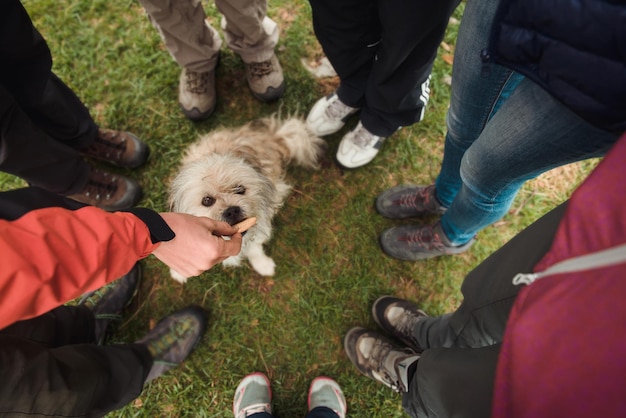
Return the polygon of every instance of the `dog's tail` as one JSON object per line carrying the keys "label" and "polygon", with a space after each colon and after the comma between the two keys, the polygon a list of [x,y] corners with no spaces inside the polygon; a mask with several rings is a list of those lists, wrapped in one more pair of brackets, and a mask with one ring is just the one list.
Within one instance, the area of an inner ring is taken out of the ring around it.
{"label": "dog's tail", "polygon": [[327,143],[322,139],[318,137],[309,130],[303,119],[292,117],[285,120],[276,127],[275,134],[279,137],[283,139],[290,153],[290,159],[293,163],[306,168],[315,169],[319,168],[320,161],[326,151]]}

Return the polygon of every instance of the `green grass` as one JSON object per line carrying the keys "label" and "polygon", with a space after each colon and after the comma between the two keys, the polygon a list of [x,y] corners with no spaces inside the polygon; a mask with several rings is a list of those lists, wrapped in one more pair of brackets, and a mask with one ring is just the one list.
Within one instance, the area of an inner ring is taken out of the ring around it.
{"label": "green grass", "polygon": [[[248,265],[234,269],[215,268],[183,286],[169,278],[168,269],[151,256],[145,260],[142,286],[114,340],[128,343],[142,336],[158,319],[189,304],[200,304],[210,311],[210,326],[197,351],[180,367],[148,385],[136,401],[109,416],[116,417],[230,417],[234,389],[243,376],[256,370],[267,373],[273,384],[275,415],[286,418],[306,415],[306,394],[310,381],[321,373],[335,378],[345,390],[351,417],[403,417],[399,395],[357,373],[343,352],[342,337],[354,325],[375,326],[369,312],[371,304],[379,295],[392,294],[413,300],[433,315],[449,312],[460,303],[459,285],[466,273],[516,233],[563,200],[594,164],[575,165],[546,179],[527,183],[508,216],[479,234],[477,244],[464,255],[412,263],[397,261],[383,255],[377,244],[378,233],[395,223],[377,215],[372,204],[377,193],[402,182],[429,183],[436,177],[442,157],[449,86],[444,80],[452,68],[441,56],[452,53],[460,14],[459,8],[444,40],[451,50],[442,49],[433,71],[432,96],[424,121],[397,133],[373,163],[356,171],[342,171],[331,162],[340,138],[351,126],[328,138],[329,149],[321,171],[290,170],[289,177],[295,189],[275,220],[274,236],[266,249],[278,265],[275,278],[260,278]],[[135,171],[111,169],[139,179],[146,193],[141,205],[160,211],[167,211],[167,187],[184,148],[203,133],[222,126],[235,126],[274,113],[305,115],[316,100],[336,86],[336,80],[316,80],[301,66],[301,58],[312,60],[322,53],[311,28],[309,4],[303,0],[276,0],[270,3],[269,15],[280,24],[282,33],[277,51],[285,72],[288,92],[278,103],[266,105],[253,99],[247,88],[242,62],[225,47],[217,74],[219,100],[215,114],[202,124],[184,119],[177,106],[178,69],[137,2],[128,0],[24,0],[25,5],[53,52],[55,72],[81,97],[101,126],[133,131],[151,146],[153,154],[147,166]],[[0,191],[23,186],[25,182],[7,175],[0,175]],[[213,2],[205,2],[206,10],[217,27],[219,16]]]}

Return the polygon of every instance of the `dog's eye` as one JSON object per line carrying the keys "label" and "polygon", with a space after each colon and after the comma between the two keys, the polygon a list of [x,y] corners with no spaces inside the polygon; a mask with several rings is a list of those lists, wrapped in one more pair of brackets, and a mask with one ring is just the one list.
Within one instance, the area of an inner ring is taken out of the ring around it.
{"label": "dog's eye", "polygon": [[213,197],[209,196],[205,196],[202,200],[202,205],[206,207],[209,207],[213,205],[216,201],[217,200]]}
{"label": "dog's eye", "polygon": [[240,186],[236,186],[233,190],[235,194],[239,194],[241,195],[245,194],[246,190],[247,189],[243,186],[239,185]]}

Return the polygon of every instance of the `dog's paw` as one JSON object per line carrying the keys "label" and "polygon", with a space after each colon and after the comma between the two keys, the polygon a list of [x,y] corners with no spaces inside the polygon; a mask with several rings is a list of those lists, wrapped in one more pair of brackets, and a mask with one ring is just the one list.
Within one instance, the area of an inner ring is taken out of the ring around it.
{"label": "dog's paw", "polygon": [[187,281],[187,277],[185,277],[181,275],[172,269],[170,269],[170,274],[172,278],[173,279],[183,284],[185,284]]}
{"label": "dog's paw", "polygon": [[259,274],[263,276],[273,276],[275,273],[276,264],[270,257],[265,256],[261,257],[250,258],[249,261],[254,270]]}

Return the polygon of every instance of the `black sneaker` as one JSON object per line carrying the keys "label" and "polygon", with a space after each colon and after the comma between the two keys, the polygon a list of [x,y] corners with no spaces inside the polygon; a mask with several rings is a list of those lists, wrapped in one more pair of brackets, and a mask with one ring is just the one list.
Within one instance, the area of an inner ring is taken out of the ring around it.
{"label": "black sneaker", "polygon": [[375,205],[379,214],[388,218],[395,219],[402,219],[421,216],[438,215],[444,214],[446,210],[437,199],[435,191],[435,185],[424,186],[410,185],[399,185],[383,192],[377,197]]}
{"label": "black sneaker", "polygon": [[344,339],[344,347],[347,355],[361,373],[389,387],[397,392],[407,392],[414,370],[410,368],[415,365],[420,356],[409,348],[400,348],[390,339],[381,334],[359,327],[349,330]]}
{"label": "black sneaker", "polygon": [[95,319],[95,339],[98,344],[102,344],[107,336],[112,323],[121,321],[123,309],[128,306],[135,295],[136,295],[141,274],[140,264],[136,263],[129,273],[97,290],[86,294],[79,300],[78,305],[87,307],[93,312]]}
{"label": "black sneaker", "polygon": [[142,165],[147,161],[150,151],[149,147],[132,133],[128,132],[99,128],[94,142],[81,152],[86,156],[121,167],[128,168],[136,168]]}
{"label": "black sneaker", "polygon": [[423,351],[414,336],[414,330],[417,323],[422,319],[428,316],[425,312],[420,309],[415,305],[405,300],[391,296],[382,296],[375,301],[372,307],[372,315],[377,324],[388,334],[401,341],[418,352]]}
{"label": "black sneaker", "polygon": [[194,349],[200,340],[206,329],[208,313],[201,307],[194,305],[182,309],[164,318],[145,336],[136,342],[146,346],[153,358],[154,362],[145,383],[149,382],[159,376],[182,363]]}
{"label": "black sneaker", "polygon": [[80,192],[67,196],[77,201],[109,211],[127,210],[135,206],[142,197],[142,190],[138,183],[134,180],[120,175],[109,173],[99,169],[92,168],[89,174],[87,184]]}
{"label": "black sneaker", "polygon": [[462,253],[466,251],[471,247],[475,240],[475,238],[464,244],[456,246],[451,243],[445,235],[439,222],[432,225],[421,226],[409,225],[405,225],[393,227],[386,230],[382,233],[379,240],[381,248],[387,255],[401,260],[414,261],[421,260],[444,255],[454,255]]}

